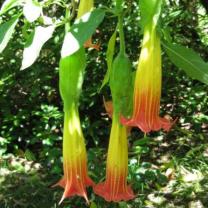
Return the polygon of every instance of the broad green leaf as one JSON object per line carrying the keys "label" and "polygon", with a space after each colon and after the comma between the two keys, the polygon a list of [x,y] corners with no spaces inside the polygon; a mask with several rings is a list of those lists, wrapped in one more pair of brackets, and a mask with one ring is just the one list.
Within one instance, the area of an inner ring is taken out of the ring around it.
{"label": "broad green leaf", "polygon": [[146,26],[151,20],[152,22],[153,16],[154,18],[154,23],[156,24],[159,18],[161,10],[162,2],[162,0],[140,0],[139,3],[140,10],[141,14],[141,24],[144,29],[145,24]]}
{"label": "broad green leaf", "polygon": [[115,48],[116,36],[116,32],[117,34],[116,29],[115,31],[111,37],[109,41],[106,55],[107,63],[107,71],[106,73],[100,89],[99,92],[108,82],[110,77],[110,73],[112,66],[113,59]]}
{"label": "broad green leaf", "polygon": [[202,58],[195,52],[193,50],[177,44],[175,44],[163,42],[162,44],[166,51],[171,61],[178,67],[184,70],[191,78],[196,79],[206,84],[208,84],[208,63],[204,62]]}
{"label": "broad green leaf", "polygon": [[15,27],[18,21],[19,15],[14,16],[11,20],[8,20],[10,21],[4,23],[0,25],[0,53],[4,50],[12,36],[12,35],[14,32]]}
{"label": "broad green leaf", "polygon": [[4,13],[13,8],[17,6],[19,6],[23,4],[24,1],[25,3],[25,0],[8,0],[4,1],[4,2],[0,10],[0,15],[4,14]]}
{"label": "broad green leaf", "polygon": [[84,44],[90,37],[94,32],[99,24],[101,23],[105,15],[105,14],[104,10],[100,9],[96,9],[91,12],[87,13],[77,20],[71,28],[69,32],[65,36],[61,52],[62,59],[63,58],[72,54],[76,52],[79,48],[83,46]]}
{"label": "broad green leaf", "polygon": [[24,49],[21,70],[23,70],[29,67],[35,62],[38,57],[42,47],[52,36],[53,33],[55,29],[55,26],[51,26],[45,27],[40,26],[36,27],[33,37],[29,44],[28,43]]}
{"label": "broad green leaf", "polygon": [[23,8],[23,13],[26,19],[31,23],[38,19],[42,11],[42,10],[41,6],[36,3],[35,3],[31,0],[29,1],[27,1]]}

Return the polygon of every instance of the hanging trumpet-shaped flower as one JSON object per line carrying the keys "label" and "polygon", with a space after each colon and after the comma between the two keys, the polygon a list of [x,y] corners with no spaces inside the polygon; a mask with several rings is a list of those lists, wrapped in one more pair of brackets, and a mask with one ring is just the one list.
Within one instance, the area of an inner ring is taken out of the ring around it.
{"label": "hanging trumpet-shaped flower", "polygon": [[72,104],[72,106],[65,112],[64,125],[64,129],[63,152],[63,160],[64,176],[62,180],[56,185],[59,185],[65,189],[64,193],[60,202],[61,203],[65,198],[70,197],[76,195],[83,196],[86,200],[88,202],[86,191],[86,186],[90,186],[94,184],[88,176],[87,171],[87,160],[83,134],[82,133],[79,116],[76,104]]}
{"label": "hanging trumpet-shaped flower", "polygon": [[84,48],[82,48],[75,53],[70,56],[61,59],[60,64],[60,69],[59,73],[60,77],[60,91],[62,99],[64,103],[64,124],[63,147],[63,161],[64,177],[54,186],[58,185],[64,188],[65,190],[60,203],[66,198],[72,196],[76,195],[83,196],[88,203],[88,200],[86,191],[86,187],[94,184],[92,180],[88,177],[87,170],[87,158],[86,151],[83,134],[81,128],[78,110],[78,102],[83,80],[83,75],[86,64]]}
{"label": "hanging trumpet-shaped flower", "polygon": [[151,131],[156,131],[162,128],[167,131],[171,128],[172,124],[168,119],[159,117],[160,108],[161,86],[161,74],[162,76],[161,67],[161,53],[160,38],[157,33],[155,23],[152,23],[145,26],[141,52],[135,79],[134,94],[133,114],[131,119],[121,118],[121,121],[124,125],[135,126],[139,127],[143,132],[147,133]]}
{"label": "hanging trumpet-shaped flower", "polygon": [[107,201],[112,201],[117,202],[122,200],[126,201],[135,198],[134,194],[130,186],[127,185],[128,163],[128,156],[127,133],[127,127],[123,126],[120,122],[119,115],[122,113],[127,115],[130,111],[128,107],[131,88],[132,81],[131,76],[131,63],[125,51],[125,44],[123,26],[123,15],[119,15],[118,20],[120,43],[120,50],[118,54],[112,63],[112,67],[110,73],[110,87],[112,95],[113,102],[104,103],[107,111],[112,117],[112,125],[108,150],[107,162],[106,173],[106,179],[104,182],[97,185],[94,188],[95,193],[103,197]]}
{"label": "hanging trumpet-shaped flower", "polygon": [[[80,0],[80,2],[78,12],[77,18],[79,18],[88,12],[89,12],[93,9],[94,5],[94,0]],[[84,47],[87,48],[93,48],[97,50],[99,50],[100,46],[100,44],[94,44],[92,43],[92,39],[91,37],[85,42]]]}
{"label": "hanging trumpet-shaped flower", "polygon": [[128,153],[127,136],[126,127],[120,124],[118,116],[114,113],[113,116],[113,121],[111,130],[109,146],[108,151],[107,161],[106,176],[106,181],[99,184],[94,187],[94,192],[98,195],[102,196],[106,201],[112,201],[117,202],[122,200],[126,201],[134,198],[135,197],[133,192],[131,188],[127,185],[128,163]]}

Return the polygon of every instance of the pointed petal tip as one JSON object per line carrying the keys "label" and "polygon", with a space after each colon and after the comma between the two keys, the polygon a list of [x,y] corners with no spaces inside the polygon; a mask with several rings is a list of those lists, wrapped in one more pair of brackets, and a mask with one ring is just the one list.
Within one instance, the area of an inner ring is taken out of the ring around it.
{"label": "pointed petal tip", "polygon": [[102,44],[98,43],[94,44],[92,43],[92,39],[90,38],[89,40],[85,42],[84,47],[86,48],[90,48],[94,49],[98,51],[100,50],[100,45]]}
{"label": "pointed petal tip", "polygon": [[[72,194],[68,196],[67,194],[67,190],[65,188],[65,190],[60,201],[59,201],[58,205],[62,205],[61,204],[65,199],[69,197],[74,196],[74,194]],[[84,193],[78,194],[76,195],[82,196],[85,200],[88,206],[90,204],[89,200],[87,196],[86,192],[82,192]]]}
{"label": "pointed petal tip", "polygon": [[65,187],[65,181],[62,177],[62,179],[58,181],[58,182],[51,186],[51,188],[55,188],[55,187],[59,186],[63,188]]}
{"label": "pointed petal tip", "polygon": [[169,132],[173,126],[177,122],[178,118],[177,118],[174,120],[172,120],[169,116],[168,118],[166,117],[162,118],[158,116],[155,120],[151,126],[146,123],[144,123],[142,119],[138,119],[133,117],[129,119],[122,116],[120,118],[120,122],[125,126],[135,127],[139,128],[142,132],[147,133],[151,132],[152,131],[160,131],[158,130],[162,129],[167,132]]}
{"label": "pointed petal tip", "polygon": [[60,206],[63,201],[65,198],[63,195],[62,197],[58,204]]}
{"label": "pointed petal tip", "polygon": [[134,199],[136,197],[132,190],[130,186],[127,186],[126,189],[119,193],[114,193],[107,187],[105,183],[101,183],[99,184],[98,184],[94,187],[93,188],[94,192],[99,196],[103,198],[107,201],[109,202],[113,202],[128,201]]}

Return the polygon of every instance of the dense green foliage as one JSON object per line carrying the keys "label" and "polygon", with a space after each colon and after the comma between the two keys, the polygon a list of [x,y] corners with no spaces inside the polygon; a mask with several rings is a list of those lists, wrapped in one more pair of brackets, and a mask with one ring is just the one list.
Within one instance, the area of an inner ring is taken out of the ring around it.
{"label": "dense green foliage", "polygon": [[[26,23],[22,29],[23,19],[18,24],[16,31],[4,52],[0,54],[0,149],[0,207],[4,208],[23,207],[38,207],[55,208],[60,197],[61,191],[46,188],[57,181],[62,174],[61,150],[62,146],[62,131],[63,115],[58,83],[58,67],[60,56],[60,51],[65,31],[58,27],[54,37],[45,44],[37,61],[28,69],[20,71],[22,55],[22,49],[28,35]],[[113,204],[105,202],[93,194],[89,195],[90,200],[96,203],[90,207],[152,207],[188,207],[192,203],[200,202],[208,208],[208,86],[196,80],[189,78],[184,72],[173,65],[167,55],[163,53],[163,84],[161,106],[161,114],[168,114],[177,121],[169,133],[160,132],[148,134],[146,138],[139,130],[133,129],[129,144],[130,155],[129,164],[129,180],[138,196],[135,200],[128,203]],[[110,100],[109,86],[106,86],[99,92],[107,67],[105,58],[108,41],[115,29],[116,19],[111,16],[107,16],[94,35],[94,40],[101,43],[101,51],[88,50],[88,64],[85,74],[85,78],[79,107],[82,125],[88,149],[89,167],[91,177],[98,183],[104,176],[104,169],[111,121],[105,112],[103,104],[103,95]],[[208,16],[205,9],[200,0],[182,0],[176,1],[168,0],[162,14],[163,18],[161,24],[165,30],[161,31],[167,39],[193,49],[207,62],[208,58],[208,38],[207,34],[208,24]],[[134,65],[134,71],[140,50],[141,34],[141,26],[136,19],[139,11],[137,1],[128,1],[127,2],[128,9],[125,18],[126,51]],[[78,197],[65,201],[61,207],[87,207],[83,199]],[[10,152],[17,158],[25,158],[30,161],[41,164],[40,168],[32,167],[30,162],[20,163],[23,159],[15,163],[13,156],[6,158]],[[61,8],[55,4],[47,13],[51,16],[62,14]],[[97,5],[102,4],[102,0],[96,1]],[[189,181],[190,176],[196,177]],[[15,187],[17,193],[12,193]],[[10,18],[5,15],[2,19]],[[24,38],[21,30],[25,32]],[[119,50],[118,44],[115,51]],[[35,195],[30,195],[32,190]],[[2,172],[8,168],[8,172]],[[105,1],[111,6],[109,1]]]}

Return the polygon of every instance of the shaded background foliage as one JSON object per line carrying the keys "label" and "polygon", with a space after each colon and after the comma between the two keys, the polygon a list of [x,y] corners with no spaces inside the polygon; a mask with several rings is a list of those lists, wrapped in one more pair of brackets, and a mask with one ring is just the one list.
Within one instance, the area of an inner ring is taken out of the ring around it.
{"label": "shaded background foliage", "polygon": [[[62,29],[57,29],[54,37],[45,44],[38,59],[34,65],[26,70],[20,72],[22,49],[26,40],[21,34],[22,19],[18,24],[15,34],[3,54],[0,54],[0,107],[0,155],[6,155],[11,153],[18,157],[41,163],[47,174],[43,176],[42,180],[47,180],[48,185],[58,179],[62,173],[61,155],[62,139],[62,126],[63,120],[62,105],[58,88],[58,64],[60,57],[60,50],[64,35]],[[163,170],[181,163],[191,167],[197,166],[197,159],[194,164],[193,154],[206,151],[208,135],[208,87],[200,82],[191,79],[182,71],[174,66],[169,60],[166,54],[163,54],[163,84],[161,106],[161,113],[164,115],[168,114],[177,119],[176,124],[168,135],[162,132],[152,133],[142,140],[143,135],[139,130],[133,129],[130,139],[130,153],[129,178],[136,192],[139,191],[138,198],[129,203],[129,207],[145,207],[144,203],[148,194],[167,183],[168,177],[163,174]],[[88,50],[88,61],[80,104],[80,116],[88,150],[90,174],[97,181],[104,177],[104,163],[99,163],[105,159],[111,122],[105,112],[103,105],[103,95],[110,100],[108,85],[98,93],[107,68],[105,58],[108,41],[115,28],[116,20],[113,16],[107,16],[94,35],[94,40],[101,43],[101,51]],[[199,53],[204,60],[208,62],[208,21],[206,1],[192,0],[181,0],[175,1],[169,0],[163,11],[163,20],[162,24],[167,30],[167,36],[175,42],[192,48]],[[128,0],[127,4],[129,8],[125,20],[125,28],[127,51],[133,63],[134,71],[140,48],[141,34],[138,22],[138,5],[136,0]],[[54,195],[50,193],[47,197],[48,203],[47,207],[57,207],[52,202],[58,200],[60,193]],[[167,152],[169,156],[169,166],[161,168],[161,163],[158,158]],[[184,196],[190,196],[186,192],[178,202],[179,195],[169,197],[176,201],[176,205],[184,205],[184,197],[188,204],[189,199]],[[118,205],[104,203],[101,199],[95,199],[103,207],[127,207],[124,202]],[[62,14],[61,8],[54,6],[47,11],[50,16]],[[67,202],[73,206],[85,207],[84,202],[78,198]],[[29,204],[30,198],[26,196],[28,206],[36,207],[38,202],[40,208],[45,204],[35,199],[33,205]],[[40,185],[32,188],[42,189],[47,185],[36,183]],[[208,203],[207,199],[199,197],[206,207]],[[97,0],[95,4],[100,5],[104,2]],[[105,5],[111,6],[111,1],[106,1]],[[186,162],[191,158],[193,165]],[[173,157],[179,158],[175,164]],[[155,165],[160,166],[160,168],[151,168]],[[160,144],[169,143],[167,147]],[[40,194],[45,192],[49,194],[47,190],[43,190]],[[92,200],[96,197],[91,193]],[[40,180],[35,178],[35,183]],[[1,207],[7,207],[3,203]],[[196,146],[201,148],[195,150]],[[204,164],[208,165],[205,160]]]}

